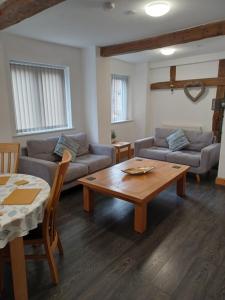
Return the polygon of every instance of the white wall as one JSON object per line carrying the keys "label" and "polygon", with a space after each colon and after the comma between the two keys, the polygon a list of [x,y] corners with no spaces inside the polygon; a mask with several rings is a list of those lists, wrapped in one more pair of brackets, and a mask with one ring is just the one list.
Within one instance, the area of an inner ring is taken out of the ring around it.
{"label": "white wall", "polygon": [[[175,89],[173,93],[168,89],[162,90],[151,90],[150,95],[149,111],[150,111],[149,117],[147,121],[149,133],[153,133],[155,128],[163,126],[165,124],[173,124],[179,126],[185,125],[186,126],[202,126],[204,130],[211,130],[212,126],[212,117],[213,113],[211,110],[212,99],[216,97],[216,87],[206,88],[205,94],[194,104],[184,93],[184,89]],[[214,61],[190,64],[178,65],[176,72],[176,79],[179,80],[203,78],[213,77],[217,77],[218,73],[218,60]],[[158,68],[150,69],[150,83],[154,82],[169,81],[170,67]],[[191,93],[195,94],[199,91],[194,89]]]}
{"label": "white wall", "polygon": [[84,100],[83,105],[84,103],[84,108],[85,130],[91,142],[96,142],[99,140],[98,125],[98,112],[97,93],[97,89],[96,84],[97,80],[96,69],[96,47],[90,47],[82,49],[82,58],[83,78],[82,76],[83,81],[84,93],[83,91]]}
{"label": "white wall", "polygon": [[48,136],[55,136],[59,134],[58,132],[19,137],[15,137],[14,118],[12,100],[12,95],[9,68],[9,62],[11,59],[18,60],[48,64],[68,66],[70,69],[72,106],[72,116],[74,129],[71,131],[80,131],[85,129],[84,113],[83,108],[83,100],[82,102],[83,95],[81,57],[81,49],[54,44],[20,37],[6,34],[0,34],[0,91],[1,89],[0,98],[0,141],[8,141],[12,140],[17,141],[24,145],[27,139],[36,138],[44,138]]}
{"label": "white wall", "polygon": [[[212,99],[216,97],[216,87],[206,88],[206,92],[197,103],[194,103],[186,97],[182,89],[175,90],[172,95],[170,90],[155,90],[150,92],[150,100],[147,104],[147,111],[150,112],[146,121],[147,131],[146,129],[147,135],[154,134],[154,129],[163,125],[164,124],[173,124],[179,126],[202,126],[203,130],[212,130],[212,121],[213,111],[211,111],[211,107]],[[163,81],[169,81],[169,73],[171,65],[177,65],[176,80],[214,77],[218,77],[218,69],[219,59],[224,59],[225,53],[221,54],[206,55],[184,59],[176,60],[160,63],[156,63],[152,64],[149,73],[151,83]],[[223,127],[221,147],[218,177],[225,179],[225,120],[223,121]]]}
{"label": "white wall", "polygon": [[110,64],[110,74],[116,74],[129,76],[129,99],[130,121],[126,122],[117,123],[111,124],[111,129],[115,130],[118,140],[134,142],[136,140],[145,136],[145,120],[146,104],[148,89],[148,64],[133,64],[125,62],[115,59],[111,59]]}

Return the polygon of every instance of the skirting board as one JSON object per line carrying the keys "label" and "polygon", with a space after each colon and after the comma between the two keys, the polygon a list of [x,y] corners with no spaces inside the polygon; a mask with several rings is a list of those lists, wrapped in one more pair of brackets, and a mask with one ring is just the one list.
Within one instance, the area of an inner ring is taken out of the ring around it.
{"label": "skirting board", "polygon": [[215,182],[218,186],[219,185],[225,186],[225,178],[221,178],[217,177]]}

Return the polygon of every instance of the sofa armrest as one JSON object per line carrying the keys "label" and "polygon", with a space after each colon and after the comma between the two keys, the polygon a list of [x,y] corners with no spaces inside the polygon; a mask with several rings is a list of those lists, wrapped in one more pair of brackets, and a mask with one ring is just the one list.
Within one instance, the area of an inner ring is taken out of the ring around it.
{"label": "sofa armrest", "polygon": [[116,163],[116,152],[114,147],[109,145],[97,144],[91,144],[90,143],[89,148],[90,153],[100,155],[105,155],[110,157],[112,161],[112,165]]}
{"label": "sofa armrest", "polygon": [[215,165],[219,162],[220,148],[220,143],[215,143],[206,147],[201,150],[201,156],[200,167],[206,172],[208,171]]}
{"label": "sofa armrest", "polygon": [[139,153],[140,149],[144,148],[148,148],[153,146],[154,142],[154,137],[149,137],[147,138],[141,139],[134,142],[134,154],[135,156],[139,156]]}
{"label": "sofa armrest", "polygon": [[57,164],[53,162],[40,159],[33,158],[31,157],[21,156],[19,159],[19,173],[33,175],[41,178],[48,182],[51,186],[53,183],[54,178],[57,167]]}

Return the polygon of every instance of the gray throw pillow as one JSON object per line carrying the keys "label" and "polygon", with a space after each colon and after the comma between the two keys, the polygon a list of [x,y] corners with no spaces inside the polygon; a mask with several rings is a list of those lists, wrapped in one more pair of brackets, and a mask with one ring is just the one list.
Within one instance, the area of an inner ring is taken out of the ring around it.
{"label": "gray throw pillow", "polygon": [[63,155],[64,150],[68,150],[71,153],[72,157],[71,161],[74,162],[75,162],[79,146],[75,141],[68,137],[62,134],[61,136],[60,136],[55,148],[54,153],[62,157]]}
{"label": "gray throw pillow", "polygon": [[169,147],[170,150],[174,152],[182,149],[190,144],[182,129],[177,129],[174,133],[170,134],[166,139],[168,143]]}

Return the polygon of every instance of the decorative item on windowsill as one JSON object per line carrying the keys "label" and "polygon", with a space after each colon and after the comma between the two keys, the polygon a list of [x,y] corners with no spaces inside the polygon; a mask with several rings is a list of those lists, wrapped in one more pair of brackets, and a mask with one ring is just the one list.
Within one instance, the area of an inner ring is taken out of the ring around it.
{"label": "decorative item on windowsill", "polygon": [[116,135],[115,130],[111,130],[111,141],[112,145],[114,143],[116,143]]}

